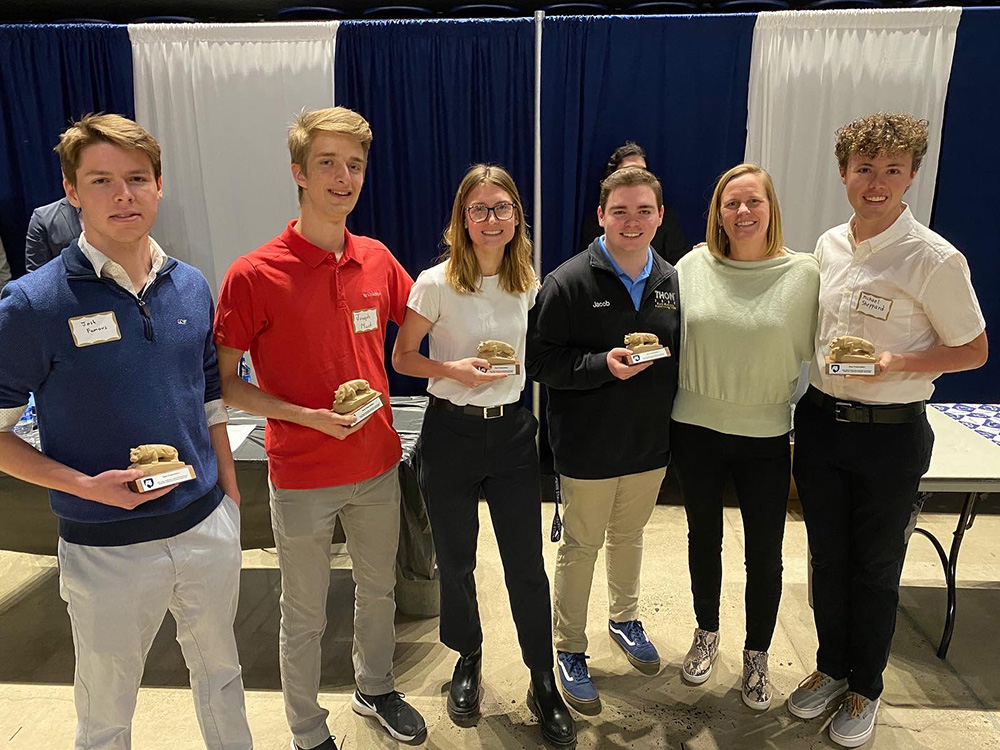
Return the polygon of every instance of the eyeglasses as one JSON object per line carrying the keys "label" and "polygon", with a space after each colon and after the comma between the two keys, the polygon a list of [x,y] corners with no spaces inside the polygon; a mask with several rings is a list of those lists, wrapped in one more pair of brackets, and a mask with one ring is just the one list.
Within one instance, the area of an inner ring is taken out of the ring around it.
{"label": "eyeglasses", "polygon": [[512,219],[514,215],[514,205],[510,202],[501,202],[492,207],[489,207],[483,204],[473,204],[465,209],[468,215],[469,220],[474,223],[481,223],[487,221],[491,211],[497,221],[506,221]]}

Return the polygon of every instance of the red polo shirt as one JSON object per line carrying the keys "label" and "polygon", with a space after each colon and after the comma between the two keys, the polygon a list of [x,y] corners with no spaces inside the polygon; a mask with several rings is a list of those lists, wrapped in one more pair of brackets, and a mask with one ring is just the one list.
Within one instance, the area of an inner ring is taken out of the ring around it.
{"label": "red polo shirt", "polygon": [[[215,341],[219,345],[250,352],[261,389],[287,402],[311,408],[331,408],[338,385],[351,379],[364,378],[388,400],[388,385],[384,362],[386,320],[402,323],[412,280],[381,242],[345,231],[345,249],[340,259],[311,243],[293,229],[294,219],[283,233],[252,252],[237,259],[228,270],[221,288],[215,319]],[[268,419],[265,439],[271,481],[282,489],[310,489],[354,483],[379,475],[400,461],[400,440],[393,428],[389,404],[375,412],[357,432],[342,441],[288,421]]]}

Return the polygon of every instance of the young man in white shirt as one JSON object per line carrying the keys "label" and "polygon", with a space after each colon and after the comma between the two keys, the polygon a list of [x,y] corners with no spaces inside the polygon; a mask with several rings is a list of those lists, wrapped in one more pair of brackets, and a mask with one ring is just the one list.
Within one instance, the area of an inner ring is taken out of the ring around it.
{"label": "young man in white shirt", "polygon": [[[789,696],[789,711],[800,718],[816,718],[847,693],[830,727],[830,738],[843,747],[858,747],[872,736],[895,623],[899,583],[911,519],[920,507],[918,484],[929,465],[933,436],[924,411],[939,374],[978,368],[988,358],[985,325],[964,256],[946,240],[915,220],[903,199],[927,150],[927,123],[906,114],[875,113],[838,130],[836,149],[841,175],[854,214],[849,222],[827,231],[818,241],[816,255],[821,267],[820,300],[815,357],[810,372],[810,387],[796,409],[794,475],[802,503],[812,557],[814,612],[818,636],[817,669]],[[832,338],[845,335],[862,337],[876,345],[875,376],[830,374],[826,359]]]}

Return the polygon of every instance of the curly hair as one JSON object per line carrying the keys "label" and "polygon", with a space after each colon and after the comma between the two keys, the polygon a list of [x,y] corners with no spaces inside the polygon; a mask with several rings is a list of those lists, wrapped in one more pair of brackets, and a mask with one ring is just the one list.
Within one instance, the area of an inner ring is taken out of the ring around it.
{"label": "curly hair", "polygon": [[912,171],[917,171],[927,151],[928,143],[928,121],[916,118],[910,114],[878,112],[853,121],[837,130],[835,152],[841,172],[846,170],[850,154],[856,154],[870,158],[882,154],[910,153],[912,157]]}

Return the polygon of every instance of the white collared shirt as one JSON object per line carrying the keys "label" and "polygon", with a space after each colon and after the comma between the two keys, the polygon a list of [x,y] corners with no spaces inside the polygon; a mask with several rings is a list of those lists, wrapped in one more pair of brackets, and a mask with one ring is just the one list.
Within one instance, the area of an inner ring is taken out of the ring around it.
{"label": "white collared shirt", "polygon": [[887,230],[863,242],[855,242],[851,222],[834,227],[821,236],[814,251],[820,266],[820,298],[815,357],[810,368],[810,383],[832,397],[869,403],[907,403],[929,399],[934,389],[933,382],[941,373],[893,372],[877,383],[827,374],[825,359],[832,339],[843,335],[859,336],[873,342],[877,354],[887,350],[896,354],[923,351],[938,345],[960,346],[970,342],[985,330],[985,321],[973,287],[966,258],[944,238],[916,221],[905,203],[903,213]]}
{"label": "white collared shirt", "polygon": [[[152,285],[167,259],[166,255],[155,240],[149,237],[149,249],[151,257],[151,268],[143,287],[137,292],[131,279],[123,267],[86,241],[85,231],[79,237],[80,250],[91,264],[97,277],[109,279],[136,297]],[[223,399],[216,399],[205,403],[205,413],[208,426],[228,422],[228,416]],[[11,431],[20,419],[28,405],[22,407],[0,409],[0,432]]]}

